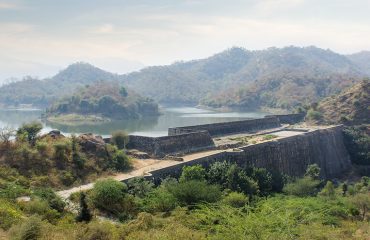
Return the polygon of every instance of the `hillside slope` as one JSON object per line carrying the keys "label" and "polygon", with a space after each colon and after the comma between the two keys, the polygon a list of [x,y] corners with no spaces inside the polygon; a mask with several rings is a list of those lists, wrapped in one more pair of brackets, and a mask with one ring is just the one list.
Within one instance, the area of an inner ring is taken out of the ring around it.
{"label": "hillside slope", "polygon": [[[67,119],[62,117],[69,114],[68,118],[71,118],[71,114],[98,117],[102,117],[112,119],[127,119],[138,118],[144,115],[158,115],[158,105],[151,100],[152,99],[142,97],[134,92],[128,91],[116,81],[101,81],[83,88],[79,91],[54,103],[51,107],[47,109],[47,114],[50,119],[63,120]],[[76,117],[74,117],[68,121],[76,121]],[[79,120],[81,118],[77,116]]]}
{"label": "hillside slope", "polygon": [[329,51],[313,47],[302,48],[294,47],[285,48],[272,48],[260,51],[248,51],[241,48],[232,48],[208,58],[194,61],[177,63],[167,66],[146,68],[139,72],[123,75],[123,81],[130,87],[141,94],[151,97],[160,102],[200,103],[213,107],[228,107],[244,109],[255,109],[263,106],[283,108],[290,108],[302,102],[316,101],[322,98],[337,92],[359,80],[361,76],[365,75],[360,69],[345,56]]}
{"label": "hillside slope", "polygon": [[42,80],[29,78],[0,87],[0,103],[9,106],[16,106],[19,104],[33,104],[34,106],[43,107],[47,106],[60,97],[75,91],[84,86],[95,83],[102,80],[110,81],[114,80],[118,80],[118,75],[107,72],[86,63],[76,63],[69,66],[64,70],[60,72],[52,78]]}
{"label": "hillside slope", "polygon": [[337,95],[332,97],[329,97],[320,102],[317,109],[321,112],[323,117],[326,122],[332,123],[336,123],[343,122],[349,124],[355,125],[360,124],[370,124],[370,81],[366,79]]}

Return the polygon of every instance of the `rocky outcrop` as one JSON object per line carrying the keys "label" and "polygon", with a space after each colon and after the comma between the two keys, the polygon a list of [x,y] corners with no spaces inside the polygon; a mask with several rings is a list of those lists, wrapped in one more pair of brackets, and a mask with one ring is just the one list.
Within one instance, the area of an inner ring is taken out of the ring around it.
{"label": "rocky outcrop", "polygon": [[83,151],[90,152],[94,153],[95,152],[105,147],[105,143],[102,137],[100,136],[95,135],[91,133],[87,133],[85,134],[81,134],[77,139],[77,140]]}

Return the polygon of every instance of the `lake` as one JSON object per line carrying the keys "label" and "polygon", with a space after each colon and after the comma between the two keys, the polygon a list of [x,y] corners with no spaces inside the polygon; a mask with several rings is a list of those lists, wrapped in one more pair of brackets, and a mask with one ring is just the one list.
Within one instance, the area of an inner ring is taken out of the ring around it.
{"label": "lake", "polygon": [[[58,129],[64,134],[68,135],[74,133],[74,134],[85,133],[92,133],[104,136],[109,136],[114,130],[124,130],[131,134],[146,136],[165,136],[169,127],[177,127],[193,125],[214,123],[221,122],[236,121],[251,118],[259,118],[264,117],[268,113],[258,112],[220,112],[192,107],[161,107],[161,115],[156,117],[145,117],[141,119],[127,120],[113,121],[96,125],[83,125],[73,126],[42,121],[44,127],[43,132],[47,132],[53,129]],[[18,110],[0,110],[0,127],[8,126],[16,128],[25,123],[33,121],[40,121],[43,110],[32,109],[26,110],[20,109]]]}

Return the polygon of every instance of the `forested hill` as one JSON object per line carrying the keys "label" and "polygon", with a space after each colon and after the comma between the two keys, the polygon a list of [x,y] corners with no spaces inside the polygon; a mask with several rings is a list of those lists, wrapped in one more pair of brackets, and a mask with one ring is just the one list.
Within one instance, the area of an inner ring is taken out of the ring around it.
{"label": "forested hill", "polygon": [[362,81],[334,96],[326,98],[320,102],[317,108],[319,112],[321,112],[324,121],[331,123],[336,123],[355,124],[370,124],[370,80],[366,79]]}
{"label": "forested hill", "polygon": [[355,64],[345,56],[326,50],[314,47],[299,48],[295,47],[271,48],[260,51],[250,51],[240,48],[233,48],[205,59],[187,62],[181,62],[166,66],[146,68],[141,71],[122,76],[127,85],[143,95],[151,97],[160,102],[174,102],[197,103],[202,102],[202,104],[214,107],[232,107],[244,109],[255,109],[265,106],[275,108],[291,108],[302,102],[312,102],[337,92],[357,81],[366,74]]}
{"label": "forested hill", "polygon": [[361,51],[361,52],[349,55],[347,57],[358,66],[362,69],[361,70],[369,75],[370,75],[370,51]]}
{"label": "forested hill", "polygon": [[158,105],[151,99],[143,97],[130,90],[129,91],[124,87],[119,85],[118,81],[101,81],[80,89],[80,90],[69,96],[61,99],[52,105],[51,107],[47,109],[47,115],[50,117],[54,117],[63,118],[63,115],[77,114],[78,115],[89,115],[100,116],[112,119],[118,119],[139,118],[144,115],[150,115],[148,116],[158,115]]}
{"label": "forested hill", "polygon": [[214,107],[227,107],[238,108],[246,110],[264,107],[279,108],[292,108],[302,103],[316,101],[327,96],[337,93],[368,75],[366,70],[365,63],[360,64],[363,58],[341,55],[328,50],[312,47],[301,48],[297,47],[273,48],[256,51],[250,51],[235,47],[204,59],[176,63],[165,66],[157,66],[145,68],[140,71],[122,75],[115,75],[83,63],[74,64],[50,79],[40,80],[30,79],[0,87],[0,104],[13,105],[21,103],[32,103],[38,105],[46,105],[66,93],[70,93],[82,86],[102,80],[106,81],[119,80],[126,86],[143,96],[151,98],[160,103],[179,104],[202,104]]}
{"label": "forested hill", "polygon": [[67,94],[71,94],[73,92],[86,85],[92,84],[102,80],[110,81],[119,79],[118,75],[107,72],[86,63],[76,63],[69,66],[64,70],[60,72],[52,78],[40,80],[39,79],[27,78],[22,81],[13,83],[0,87],[0,105],[3,104],[9,106],[16,106],[19,104],[32,104],[35,106],[39,106],[44,107],[49,105],[57,99]]}

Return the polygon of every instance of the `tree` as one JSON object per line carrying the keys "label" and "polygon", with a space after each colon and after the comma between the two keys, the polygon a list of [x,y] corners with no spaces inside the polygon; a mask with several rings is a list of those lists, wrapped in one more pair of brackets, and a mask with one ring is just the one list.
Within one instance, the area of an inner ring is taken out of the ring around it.
{"label": "tree", "polygon": [[263,195],[267,195],[271,192],[272,188],[272,174],[265,169],[263,168],[253,168],[253,172],[252,177],[258,184],[259,189],[261,194]]}
{"label": "tree", "polygon": [[126,132],[122,130],[119,130],[112,133],[112,135],[111,142],[115,145],[120,149],[125,149],[129,141],[129,137],[127,133]]}
{"label": "tree", "polygon": [[319,178],[321,169],[320,168],[317,164],[311,164],[313,165],[308,165],[306,171],[305,176],[308,177],[313,178],[311,179],[318,180]]}
{"label": "tree", "polygon": [[81,222],[90,222],[92,218],[92,214],[91,214],[86,202],[86,194],[84,192],[80,192],[80,209],[79,213],[76,218],[76,221]]}
{"label": "tree", "polygon": [[34,145],[36,141],[36,137],[43,127],[41,123],[37,122],[31,122],[33,123],[23,124],[17,131],[17,136],[25,136],[28,142],[32,145]]}
{"label": "tree", "polygon": [[320,181],[313,179],[310,177],[302,177],[304,178],[300,178],[295,181],[291,183],[286,184],[283,189],[283,193],[284,192],[290,195],[293,195],[301,197],[315,195],[317,191],[317,188],[320,183]]}
{"label": "tree", "polygon": [[179,180],[181,182],[195,180],[201,181],[205,180],[206,170],[200,165],[195,165],[193,166],[184,166],[182,170],[182,173]]}
{"label": "tree", "polygon": [[151,182],[144,179],[146,178],[142,177],[136,177],[131,179],[127,182],[128,192],[128,193],[137,197],[143,198],[148,195],[152,190],[153,192],[154,184]]}
{"label": "tree", "polygon": [[93,203],[97,208],[113,213],[119,213],[123,208],[123,202],[127,188],[126,184],[120,182],[113,179],[107,179],[101,180],[96,182],[92,190],[91,197]]}
{"label": "tree", "polygon": [[125,152],[121,150],[117,150],[113,155],[111,158],[110,165],[109,167],[116,170],[121,171],[123,171],[129,169],[131,166],[131,162],[129,158],[125,153]]}
{"label": "tree", "polygon": [[333,199],[335,198],[335,189],[334,185],[331,181],[327,181],[326,185],[325,186],[321,191],[319,194],[319,195],[327,197]]}
{"label": "tree", "polygon": [[4,128],[0,128],[0,141],[4,142],[4,143],[8,144],[12,136],[13,137],[15,134],[15,130],[13,128],[9,127],[2,127]]}
{"label": "tree", "polygon": [[120,95],[123,97],[127,97],[128,95],[128,93],[125,87],[122,86],[119,91]]}
{"label": "tree", "polygon": [[369,211],[370,207],[370,194],[368,193],[360,193],[355,195],[354,195],[351,200],[351,201],[354,205],[360,209],[362,217],[362,220],[365,220],[366,218],[367,212]]}

